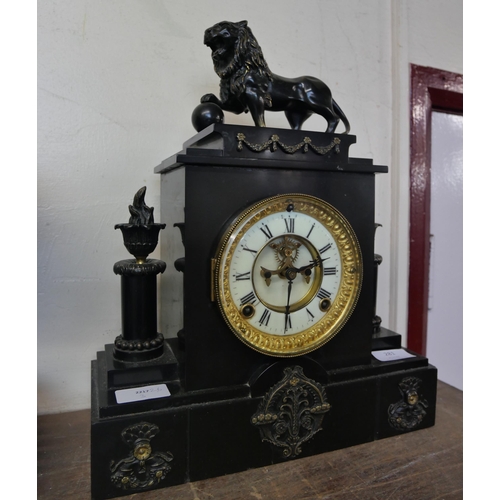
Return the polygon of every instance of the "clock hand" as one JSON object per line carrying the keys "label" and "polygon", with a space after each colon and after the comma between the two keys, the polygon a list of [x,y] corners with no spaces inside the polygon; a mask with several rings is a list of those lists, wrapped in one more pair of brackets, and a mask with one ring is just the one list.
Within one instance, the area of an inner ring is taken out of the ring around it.
{"label": "clock hand", "polygon": [[287,271],[290,270],[297,274],[302,274],[308,284],[310,280],[310,272],[308,273],[311,269],[317,266],[322,262],[329,259],[329,257],[323,259],[319,258],[313,260],[310,264],[297,268],[287,262],[282,263],[277,270],[269,270],[261,266],[260,274],[265,280],[267,286],[270,286],[272,276],[277,274],[283,276],[287,277]]}
{"label": "clock hand", "polygon": [[296,272],[302,274],[306,281],[306,283],[309,283],[312,268],[316,267],[326,260],[330,259],[329,258],[329,257],[323,259],[321,258],[314,259],[310,264],[301,267],[297,269],[293,268]]}
{"label": "clock hand", "polygon": [[326,257],[328,258],[319,258],[315,259],[309,264],[301,267],[297,269],[293,268],[297,273],[303,273],[303,272],[319,265],[320,263],[325,261],[329,259],[331,257]]}
{"label": "clock hand", "polygon": [[284,333],[286,333],[288,324],[288,320],[290,315],[290,300],[293,282],[297,274],[296,273],[294,269],[290,268],[289,268],[285,271],[285,275],[288,279],[288,284],[287,303],[285,309],[285,322]]}

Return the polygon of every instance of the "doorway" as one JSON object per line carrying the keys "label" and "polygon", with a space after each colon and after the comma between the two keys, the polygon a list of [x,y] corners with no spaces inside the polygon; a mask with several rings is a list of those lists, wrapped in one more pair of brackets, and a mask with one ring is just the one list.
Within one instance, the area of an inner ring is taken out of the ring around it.
{"label": "doorway", "polygon": [[463,216],[463,116],[433,110],[432,115],[431,152],[430,254],[429,287],[426,355],[430,363],[438,367],[439,379],[463,391]]}
{"label": "doorway", "polygon": [[[431,68],[411,65],[410,170],[410,255],[408,305],[408,348],[422,355],[427,355],[428,331],[429,283],[431,260],[431,191],[432,113],[438,111],[459,115],[463,114],[463,79],[462,75]],[[439,375],[441,367],[437,366]]]}

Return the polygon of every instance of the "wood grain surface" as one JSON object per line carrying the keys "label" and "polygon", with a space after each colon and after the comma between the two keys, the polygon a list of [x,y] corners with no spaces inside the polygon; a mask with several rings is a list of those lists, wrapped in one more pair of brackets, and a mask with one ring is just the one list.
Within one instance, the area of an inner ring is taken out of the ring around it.
{"label": "wood grain surface", "polygon": [[[463,392],[438,381],[436,425],[431,428],[324,454],[240,473],[148,492],[134,494],[120,498],[142,500],[164,499],[175,500],[263,500],[286,499],[292,500],[325,499],[367,500],[456,499],[463,498],[463,449],[462,416]],[[90,499],[90,409],[76,412],[38,416],[38,499]]]}

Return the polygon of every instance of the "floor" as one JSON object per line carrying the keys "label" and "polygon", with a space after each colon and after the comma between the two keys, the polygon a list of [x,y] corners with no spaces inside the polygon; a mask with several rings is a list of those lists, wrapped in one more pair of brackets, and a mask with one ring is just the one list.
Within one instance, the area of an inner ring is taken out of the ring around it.
{"label": "floor", "polygon": [[[285,463],[216,478],[128,496],[120,498],[142,500],[164,499],[173,500],[218,500],[222,499],[239,500],[309,499],[362,500],[447,500],[463,498],[463,467],[462,422],[463,392],[438,381],[436,426],[430,428],[391,438]],[[38,416],[38,499],[90,499],[90,410],[69,413]]]}

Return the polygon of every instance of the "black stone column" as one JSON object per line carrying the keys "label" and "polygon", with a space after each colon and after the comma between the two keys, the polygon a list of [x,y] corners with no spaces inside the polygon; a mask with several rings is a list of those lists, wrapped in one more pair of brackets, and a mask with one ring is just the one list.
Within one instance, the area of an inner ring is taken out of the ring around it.
{"label": "black stone column", "polygon": [[121,275],[121,292],[122,334],[115,339],[114,357],[122,361],[138,362],[153,359],[162,355],[164,342],[162,334],[157,332],[157,275],[164,272],[166,268],[165,261],[149,259],[143,263],[139,263],[135,260],[130,259],[117,262],[114,266],[115,274]]}

